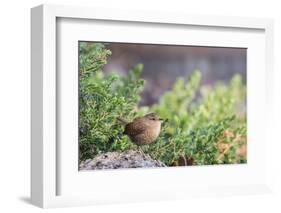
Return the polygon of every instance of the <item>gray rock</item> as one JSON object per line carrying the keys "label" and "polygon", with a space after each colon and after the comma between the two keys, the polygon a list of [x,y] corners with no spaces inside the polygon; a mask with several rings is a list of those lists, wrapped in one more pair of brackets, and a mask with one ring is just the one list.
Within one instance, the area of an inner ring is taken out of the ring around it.
{"label": "gray rock", "polygon": [[130,150],[123,152],[110,152],[97,155],[94,159],[89,159],[82,162],[79,166],[79,170],[89,170],[110,169],[131,168],[142,168],[161,167],[165,167],[165,165],[161,162],[154,160],[148,155],[142,153],[138,151]]}

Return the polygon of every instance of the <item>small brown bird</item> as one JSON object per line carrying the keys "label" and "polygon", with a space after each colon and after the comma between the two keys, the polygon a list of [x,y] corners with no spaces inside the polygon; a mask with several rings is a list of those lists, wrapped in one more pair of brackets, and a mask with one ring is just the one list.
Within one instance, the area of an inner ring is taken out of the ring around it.
{"label": "small brown bird", "polygon": [[139,146],[143,145],[147,145],[152,143],[156,140],[160,133],[161,127],[161,120],[159,116],[155,113],[149,113],[142,117],[135,118],[132,122],[129,122],[124,119],[120,118],[117,119],[125,126],[124,134],[128,135],[128,136],[132,142]]}

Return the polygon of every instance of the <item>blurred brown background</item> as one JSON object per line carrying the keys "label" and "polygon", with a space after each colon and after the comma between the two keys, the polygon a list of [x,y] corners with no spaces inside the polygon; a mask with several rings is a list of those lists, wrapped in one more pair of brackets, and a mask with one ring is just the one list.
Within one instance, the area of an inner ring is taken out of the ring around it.
{"label": "blurred brown background", "polygon": [[189,75],[196,69],[201,71],[202,75],[202,79],[201,84],[212,84],[219,80],[228,82],[235,73],[240,73],[244,81],[246,84],[246,66],[247,50],[244,48],[227,48],[209,47],[187,46],[163,45],[137,44],[113,43],[105,43],[107,49],[112,50],[112,55],[108,59],[108,63],[104,68],[104,72],[118,72],[123,74],[127,73],[129,69],[139,63],[143,63],[143,69],[141,77],[146,80],[144,91],[143,91],[140,105],[151,105],[159,100],[158,99],[166,90],[170,89],[177,77]]}

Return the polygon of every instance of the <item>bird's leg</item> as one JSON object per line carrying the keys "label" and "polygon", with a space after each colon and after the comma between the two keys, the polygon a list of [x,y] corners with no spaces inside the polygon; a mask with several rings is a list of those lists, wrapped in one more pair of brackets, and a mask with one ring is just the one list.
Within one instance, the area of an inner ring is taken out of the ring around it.
{"label": "bird's leg", "polygon": [[145,154],[141,146],[138,146],[138,150],[141,154],[145,156]]}

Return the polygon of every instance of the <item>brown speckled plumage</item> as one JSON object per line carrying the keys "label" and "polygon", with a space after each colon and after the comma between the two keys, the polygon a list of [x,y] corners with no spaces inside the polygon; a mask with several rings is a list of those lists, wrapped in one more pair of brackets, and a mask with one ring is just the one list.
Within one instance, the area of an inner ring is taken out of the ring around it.
{"label": "brown speckled plumage", "polygon": [[[160,133],[161,125],[161,120],[157,114],[153,113],[149,113],[143,117],[140,117],[135,119],[131,122],[126,123],[125,126],[124,134],[128,135],[131,141],[137,145],[145,145],[153,143],[156,140]],[[124,123],[124,119],[118,119],[120,120]]]}

